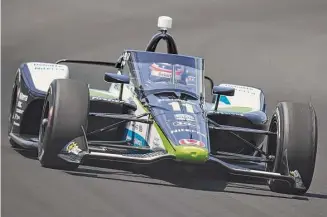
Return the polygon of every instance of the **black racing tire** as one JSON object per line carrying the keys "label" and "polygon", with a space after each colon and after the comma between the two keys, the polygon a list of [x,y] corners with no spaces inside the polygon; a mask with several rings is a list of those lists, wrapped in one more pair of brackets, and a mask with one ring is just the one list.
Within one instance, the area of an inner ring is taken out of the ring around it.
{"label": "black racing tire", "polygon": [[21,148],[10,136],[11,131],[12,133],[13,125],[13,115],[15,111],[17,106],[17,102],[19,89],[19,82],[18,78],[19,74],[17,73],[15,77],[14,84],[13,84],[11,100],[9,110],[8,130],[8,136],[9,142],[13,148]]}
{"label": "black racing tire", "polygon": [[41,123],[39,137],[38,157],[40,162],[43,167],[58,169],[71,170],[78,168],[79,164],[67,162],[57,156],[60,152],[69,142],[77,137],[83,136],[83,129],[87,132],[87,126],[89,107],[89,89],[87,84],[76,80],[66,79],[57,79],[52,82],[50,86],[45,101],[41,121],[47,120],[46,124]]}
{"label": "black racing tire", "polygon": [[267,169],[268,171],[280,173],[286,176],[288,172],[283,159],[285,151],[287,151],[287,160],[289,171],[297,170],[300,174],[305,189],[299,189],[294,187],[283,181],[270,179],[268,182],[271,191],[286,194],[302,195],[307,192],[311,184],[314,173],[316,159],[318,134],[316,113],[314,108],[311,104],[288,102],[280,102],[277,106],[271,120],[269,129],[272,131],[277,132],[277,136],[272,136],[268,138],[267,149],[267,153],[270,155],[275,155],[274,163],[268,164]]}

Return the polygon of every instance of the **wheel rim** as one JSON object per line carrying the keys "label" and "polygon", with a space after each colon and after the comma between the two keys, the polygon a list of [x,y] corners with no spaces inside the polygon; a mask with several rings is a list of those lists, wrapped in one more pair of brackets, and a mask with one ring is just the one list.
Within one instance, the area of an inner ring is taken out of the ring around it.
{"label": "wheel rim", "polygon": [[[277,140],[278,136],[276,135],[273,136],[273,135],[268,138],[267,150],[267,154],[275,156],[275,160],[267,163],[267,170],[270,171],[274,171],[275,167],[275,163],[277,151]],[[270,126],[269,127],[269,131],[272,132],[277,133],[278,131],[278,125],[277,114],[273,115]]]}
{"label": "wheel rim", "polygon": [[46,103],[44,107],[44,111],[42,113],[40,126],[39,135],[38,155],[39,159],[42,159],[43,154],[44,150],[43,144],[44,138],[44,136],[46,132],[48,126],[49,114],[49,103],[47,100]]}

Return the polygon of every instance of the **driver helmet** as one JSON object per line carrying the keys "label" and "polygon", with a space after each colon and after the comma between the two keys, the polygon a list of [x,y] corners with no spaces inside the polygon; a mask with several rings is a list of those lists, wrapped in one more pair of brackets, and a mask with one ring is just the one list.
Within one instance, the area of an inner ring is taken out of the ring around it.
{"label": "driver helmet", "polygon": [[[150,79],[153,81],[170,81],[172,78],[173,67],[172,64],[166,63],[154,63],[150,65]],[[174,67],[175,73],[175,77],[176,81],[180,81],[185,70],[184,71],[184,66],[180,65],[175,65],[175,69]]]}

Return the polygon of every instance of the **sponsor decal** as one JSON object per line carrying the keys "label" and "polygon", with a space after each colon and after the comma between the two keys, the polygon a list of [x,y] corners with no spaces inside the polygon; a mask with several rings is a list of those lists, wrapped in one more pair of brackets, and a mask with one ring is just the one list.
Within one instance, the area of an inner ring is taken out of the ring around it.
{"label": "sponsor decal", "polygon": [[177,122],[173,122],[173,126],[179,127],[183,127],[187,126],[196,127],[196,124],[191,122],[183,121],[175,121]]}
{"label": "sponsor decal", "polygon": [[135,131],[143,132],[143,128],[142,124],[137,123],[133,123],[133,125],[132,125]]}
{"label": "sponsor decal", "polygon": [[140,131],[138,132],[143,132],[143,128],[142,125],[136,125],[136,129]]}
{"label": "sponsor decal", "polygon": [[24,111],[22,109],[18,109],[17,107],[16,112],[18,114],[23,114]]}
{"label": "sponsor decal", "polygon": [[156,76],[164,78],[171,78],[172,74],[173,73],[168,72],[158,71],[152,71],[151,74],[152,76]]}
{"label": "sponsor decal", "polygon": [[130,57],[130,53],[129,52],[125,52],[124,55],[124,60],[128,61]]}
{"label": "sponsor decal", "polygon": [[187,121],[195,121],[195,118],[193,116],[186,114],[176,114],[174,115],[176,120]]}
{"label": "sponsor decal", "polygon": [[107,98],[96,96],[92,96],[91,99],[92,100],[106,101],[113,102],[117,102],[120,100]]}
{"label": "sponsor decal", "polygon": [[116,90],[120,90],[120,84],[113,84],[114,86],[115,91]]}
{"label": "sponsor decal", "polygon": [[135,138],[134,141],[134,145],[141,146],[143,145],[142,141],[140,141],[140,140]]}
{"label": "sponsor decal", "polygon": [[18,114],[14,114],[13,120],[20,120],[20,116]]}
{"label": "sponsor decal", "polygon": [[137,106],[132,97],[127,98],[126,101],[125,99],[126,103],[128,103],[137,107]]}
{"label": "sponsor decal", "polygon": [[153,142],[153,146],[155,147],[159,147],[160,145],[160,139],[158,137],[154,137]]}
{"label": "sponsor decal", "polygon": [[205,147],[205,144],[203,142],[193,139],[181,139],[180,141],[179,139],[179,144],[185,146],[192,146]]}
{"label": "sponsor decal", "polygon": [[130,57],[130,53],[129,52],[125,52],[123,55],[123,60],[122,58],[121,66],[124,66],[129,59]]}
{"label": "sponsor decal", "polygon": [[21,125],[19,123],[15,122],[13,122],[13,126],[14,125],[19,127]]}
{"label": "sponsor decal", "polygon": [[146,146],[148,145],[146,140],[143,137],[143,136],[137,133],[136,132],[129,129],[125,129],[127,130],[126,140],[130,140],[128,141],[130,142],[137,146]]}
{"label": "sponsor decal", "polygon": [[206,135],[198,131],[190,129],[174,129],[176,130],[171,130],[171,132],[172,134],[177,133],[181,133],[186,132],[191,133],[195,133],[202,136],[206,137]]}
{"label": "sponsor decal", "polygon": [[34,63],[33,66],[34,66],[34,70],[56,70],[65,71],[66,67],[62,65],[57,64],[45,63]]}
{"label": "sponsor decal", "polygon": [[26,101],[28,100],[28,96],[23,94],[21,91],[19,94],[19,100]]}
{"label": "sponsor decal", "polygon": [[78,147],[78,146],[76,142],[72,142],[70,143],[66,146],[66,150],[68,153],[72,153],[77,155],[81,152],[83,151]]}
{"label": "sponsor decal", "polygon": [[158,102],[167,102],[176,101],[178,100],[174,99],[165,98],[163,99],[158,99]]}
{"label": "sponsor decal", "polygon": [[225,95],[221,95],[220,99],[218,100],[221,102],[222,102],[227,105],[231,105],[230,101],[228,99]]}
{"label": "sponsor decal", "polygon": [[196,81],[196,77],[194,76],[188,76],[186,79],[187,82],[195,82]]}
{"label": "sponsor decal", "polygon": [[17,107],[22,108],[22,102],[20,101],[17,102]]}
{"label": "sponsor decal", "polygon": [[164,98],[162,99],[158,99],[158,102],[180,102],[186,104],[190,104],[195,105],[195,103],[193,102],[180,99],[172,99],[168,98]]}
{"label": "sponsor decal", "polygon": [[247,93],[253,95],[257,95],[260,91],[259,89],[251,87],[238,85],[228,84],[223,84],[222,86],[230,87],[235,88],[236,91],[241,92]]}

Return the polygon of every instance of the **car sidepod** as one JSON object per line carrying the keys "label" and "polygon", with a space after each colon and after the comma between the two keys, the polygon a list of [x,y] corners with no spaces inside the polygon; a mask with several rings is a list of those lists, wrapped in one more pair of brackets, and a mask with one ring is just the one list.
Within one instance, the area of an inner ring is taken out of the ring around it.
{"label": "car sidepod", "polygon": [[50,84],[54,79],[63,78],[69,78],[69,72],[67,66],[49,63],[29,62],[21,65],[17,71],[13,87],[12,102],[10,108],[11,119],[9,126],[9,137],[16,143],[26,148],[32,148],[37,146],[37,141],[42,110],[45,96]]}

